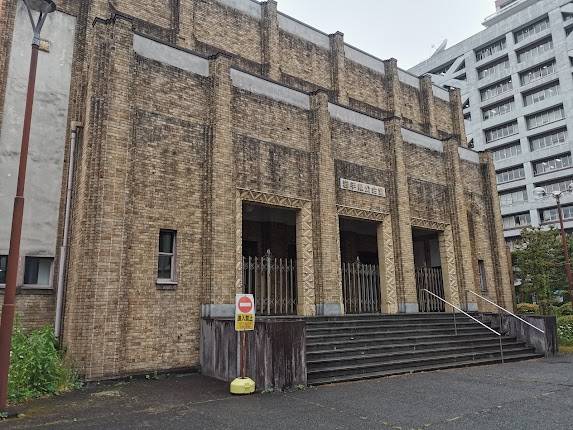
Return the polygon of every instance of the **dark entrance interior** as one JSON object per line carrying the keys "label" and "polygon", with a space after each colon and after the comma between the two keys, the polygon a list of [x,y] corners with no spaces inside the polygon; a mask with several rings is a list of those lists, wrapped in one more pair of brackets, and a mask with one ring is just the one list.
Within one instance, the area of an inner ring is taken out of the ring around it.
{"label": "dark entrance interior", "polygon": [[381,312],[380,280],[377,238],[377,223],[352,219],[340,218],[340,241],[341,251],[343,297],[346,314],[369,313],[377,313]]}
{"label": "dark entrance interior", "polygon": [[292,210],[252,204],[244,204],[242,214],[243,291],[255,295],[256,309],[257,313],[263,315],[294,315],[297,311],[296,263],[296,211]]}
{"label": "dark entrance interior", "polygon": [[444,291],[442,269],[442,265],[440,253],[439,236],[437,232],[429,230],[417,229],[413,229],[413,242],[416,283],[418,296],[419,312],[445,312],[445,303],[423,290],[428,290],[439,297],[444,298]]}

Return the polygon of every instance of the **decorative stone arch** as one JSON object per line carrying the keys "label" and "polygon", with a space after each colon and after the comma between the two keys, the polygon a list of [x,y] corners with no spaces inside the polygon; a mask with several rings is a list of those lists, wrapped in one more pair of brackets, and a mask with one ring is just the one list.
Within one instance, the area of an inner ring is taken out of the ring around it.
{"label": "decorative stone arch", "polygon": [[456,255],[452,228],[451,224],[442,222],[417,218],[412,218],[411,223],[412,227],[416,227],[424,229],[437,231],[439,235],[439,241],[440,255],[442,262],[442,271],[444,286],[445,300],[458,307],[460,306],[459,289],[456,262]]}
{"label": "decorative stone arch", "polygon": [[394,244],[392,223],[390,214],[385,212],[380,212],[357,208],[346,206],[337,205],[337,211],[339,216],[378,222],[377,235],[379,262],[380,271],[382,296],[381,299],[383,313],[393,314],[398,313],[398,309],[395,260],[394,253]]}
{"label": "decorative stone arch", "polygon": [[242,208],[243,202],[257,203],[263,205],[297,210],[296,221],[297,265],[297,272],[298,316],[311,316],[315,314],[315,296],[314,273],[313,244],[312,217],[312,208],[311,201],[295,197],[273,194],[255,190],[237,189],[236,208],[236,292],[241,294],[243,290],[242,279]]}

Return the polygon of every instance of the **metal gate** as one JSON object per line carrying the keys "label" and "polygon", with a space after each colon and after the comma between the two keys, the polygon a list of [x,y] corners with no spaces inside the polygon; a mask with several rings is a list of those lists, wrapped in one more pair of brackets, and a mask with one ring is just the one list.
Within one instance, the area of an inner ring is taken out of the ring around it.
{"label": "metal gate", "polygon": [[343,296],[345,309],[345,313],[349,314],[370,313],[379,313],[381,310],[379,265],[373,265],[363,264],[358,260],[352,263],[342,263],[342,274]]}
{"label": "metal gate", "polygon": [[431,268],[429,267],[417,267],[415,270],[419,309],[420,312],[445,312],[445,303],[423,291],[424,289],[428,290],[442,298],[444,298],[444,292],[442,270],[440,267]]}
{"label": "metal gate", "polygon": [[264,315],[296,315],[297,311],[296,260],[285,258],[274,258],[269,251],[262,257],[243,257],[243,289],[246,294],[253,294],[255,298],[256,310],[257,314]]}

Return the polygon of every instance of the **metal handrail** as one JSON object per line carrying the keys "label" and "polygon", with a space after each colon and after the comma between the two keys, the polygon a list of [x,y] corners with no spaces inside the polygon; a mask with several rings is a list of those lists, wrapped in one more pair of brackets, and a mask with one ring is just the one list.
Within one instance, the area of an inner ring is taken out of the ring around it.
{"label": "metal handrail", "polygon": [[[472,316],[458,307],[452,304],[441,297],[437,295],[426,289],[421,289],[431,295],[442,301],[456,310],[460,312],[471,319],[495,334],[499,337],[501,360],[504,364],[504,359],[502,341],[502,334],[496,331],[482,322]],[[456,314],[454,311],[454,322],[456,334],[457,336],[457,329],[455,316]]]}
{"label": "metal handrail", "polygon": [[528,322],[525,320],[514,314],[508,310],[500,306],[486,298],[470,290],[469,291],[469,292],[489,303],[493,305],[499,309],[503,311],[524,323],[535,329],[545,335],[545,331]]}

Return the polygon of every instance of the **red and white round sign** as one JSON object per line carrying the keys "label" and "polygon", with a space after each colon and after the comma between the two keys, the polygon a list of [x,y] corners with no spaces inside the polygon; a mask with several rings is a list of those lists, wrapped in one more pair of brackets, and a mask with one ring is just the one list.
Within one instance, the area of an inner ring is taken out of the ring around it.
{"label": "red and white round sign", "polygon": [[239,313],[248,314],[252,312],[254,307],[252,296],[248,295],[242,295],[237,301],[237,310]]}

